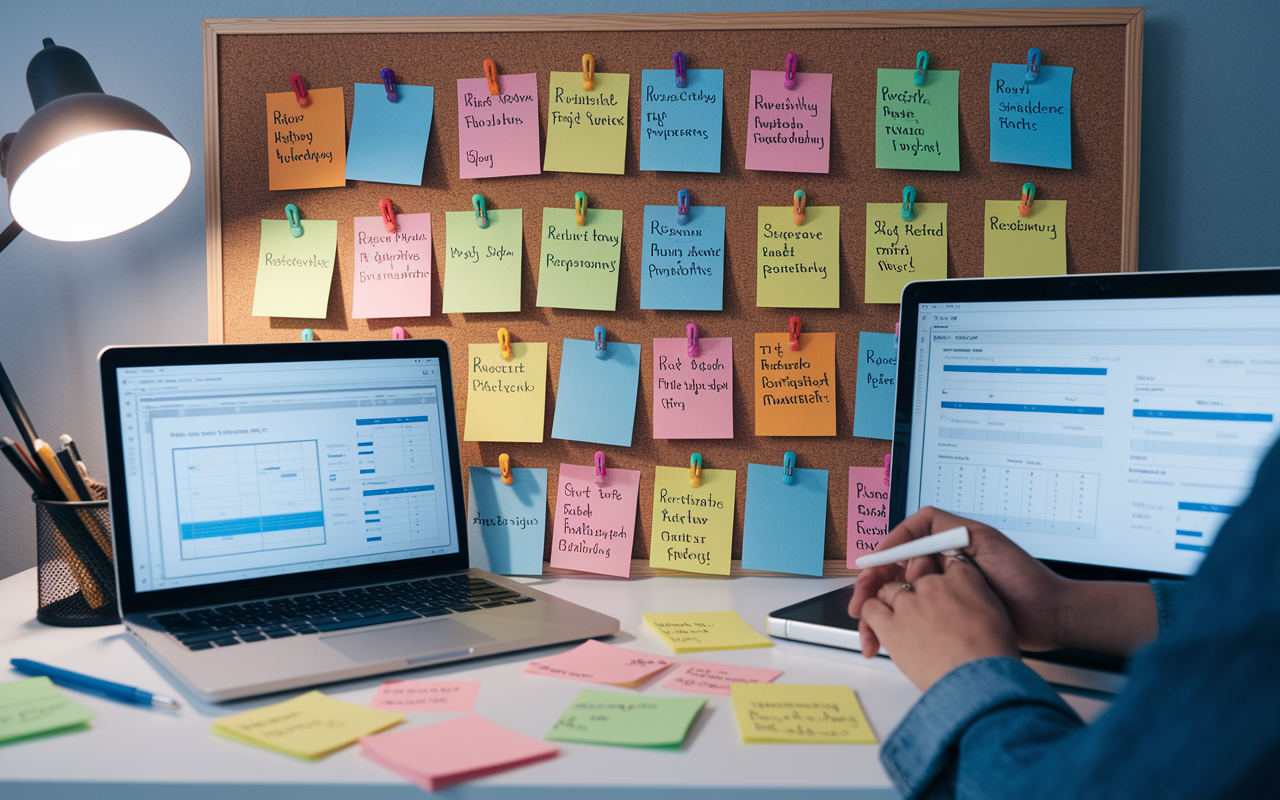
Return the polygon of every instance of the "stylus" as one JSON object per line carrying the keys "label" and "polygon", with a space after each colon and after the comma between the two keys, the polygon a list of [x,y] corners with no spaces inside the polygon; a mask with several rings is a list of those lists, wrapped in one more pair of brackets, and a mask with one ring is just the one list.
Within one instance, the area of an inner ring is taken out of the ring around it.
{"label": "stylus", "polygon": [[11,664],[15,670],[30,675],[47,677],[55,683],[73,688],[100,694],[112,699],[143,705],[150,705],[175,710],[181,707],[177,701],[168,697],[154,694],[135,688],[99,679],[25,659],[11,659]]}
{"label": "stylus", "polygon": [[858,568],[864,569],[907,560],[914,557],[937,554],[947,550],[965,548],[970,544],[969,533],[966,527],[962,526],[918,539],[881,551],[872,553],[858,558],[855,563]]}

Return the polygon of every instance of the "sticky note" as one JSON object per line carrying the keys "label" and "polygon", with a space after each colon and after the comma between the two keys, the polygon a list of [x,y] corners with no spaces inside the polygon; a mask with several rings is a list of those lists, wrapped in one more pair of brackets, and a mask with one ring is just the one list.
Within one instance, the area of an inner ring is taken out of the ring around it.
{"label": "sticky note", "polygon": [[346,123],[343,89],[339,88],[311,89],[308,93],[311,102],[305,108],[299,105],[293,91],[266,94],[267,120],[267,154],[269,166],[269,191],[345,186],[346,142]]}
{"label": "sticky note", "polygon": [[411,680],[390,680],[382,684],[369,704],[371,708],[402,712],[422,712],[431,711],[454,712],[467,712],[473,710],[481,682],[477,680],[445,681]]}
{"label": "sticky note", "polygon": [[363,753],[377,763],[409,780],[426,791],[440,790],[461,782],[554,757],[560,752],[558,746],[523,736],[476,714],[432,725],[367,737],[360,739]]}
{"label": "sticky note", "polygon": [[649,566],[686,572],[729,575],[733,533],[732,529],[736,491],[736,471],[702,468],[699,488],[690,487],[689,468],[657,466],[655,477]]}
{"label": "sticky note", "polygon": [[485,229],[478,228],[474,211],[446,212],[446,254],[443,299],[443,313],[517,312],[521,310],[521,269],[523,234],[523,214],[521,209],[501,210],[485,210],[489,223]]}
{"label": "sticky note", "polygon": [[555,567],[623,577],[629,576],[639,491],[640,471],[606,467],[606,474],[602,479],[596,475],[594,467],[561,464],[553,530],[551,565]]}
{"label": "sticky note", "polygon": [[893,334],[860,332],[859,337],[857,365],[858,374],[855,397],[854,436],[881,439],[892,439],[894,408],[896,398],[897,354],[896,338]]}
{"label": "sticky note", "polygon": [[396,214],[397,232],[388,233],[382,217],[354,217],[354,281],[353,318],[423,317],[431,315],[432,245],[431,215],[427,213]]}
{"label": "sticky note", "polygon": [[640,159],[640,170],[717,173],[721,171],[724,72],[720,69],[686,69],[686,87],[676,87],[674,70],[646,70],[642,71]]}
{"label": "sticky note", "polygon": [[731,696],[731,686],[740,683],[766,683],[771,682],[781,675],[782,671],[762,668],[723,664],[701,661],[687,661],[671,672],[666,681],[662,684],[663,688],[695,693],[724,696]]}
{"label": "sticky note", "polygon": [[991,64],[989,97],[990,133],[990,161],[1068,169],[1072,167],[1070,130],[1072,67],[1043,65],[1039,67],[1037,81],[1025,83],[1026,65]]}
{"label": "sticky note", "polygon": [[879,69],[877,73],[876,106],[876,168],[951,171],[959,171],[958,93],[959,70],[929,70],[924,86],[914,85],[914,69]]}
{"label": "sticky note", "polygon": [[784,88],[785,72],[752,70],[748,111],[748,134],[745,169],[810,173],[829,173],[832,81],[832,74],[796,72],[794,89]]}
{"label": "sticky note", "polygon": [[877,740],[851,687],[841,686],[757,683],[735,685],[732,689],[732,700],[742,743],[825,743],[876,744]]}
{"label": "sticky note", "polygon": [[984,228],[984,277],[998,277],[1066,274],[1066,202],[1035,199],[1029,216],[1023,217],[1018,212],[1019,201],[987,201]]}
{"label": "sticky note", "polygon": [[71,700],[59,692],[49,678],[42,676],[0,683],[0,743],[11,741],[48,732],[66,730],[84,726],[95,717],[95,713]]}
{"label": "sticky note", "polygon": [[730,337],[698,337],[699,355],[690,358],[686,338],[654,338],[654,439],[733,439],[732,341]]}
{"label": "sticky note", "polygon": [[537,78],[535,73],[498,75],[499,95],[491,95],[485,78],[467,78],[457,80],[460,177],[464,179],[540,174],[539,116]]}
{"label": "sticky note", "polygon": [[552,434],[553,438],[625,446],[631,446],[638,397],[641,345],[608,341],[606,359],[597,359],[594,341],[564,339]]}
{"label": "sticky note", "polygon": [[675,203],[661,206],[648,205],[644,206],[644,231],[642,243],[641,309],[697,310],[723,310],[725,216],[725,207],[690,205],[687,222],[680,224],[677,219]]}
{"label": "sticky note", "polygon": [[748,464],[742,557],[742,568],[818,576],[822,575],[825,538],[829,471],[797,467],[793,469],[794,482],[790,484],[783,483],[783,468],[779,466]]}
{"label": "sticky note", "polygon": [[616,306],[621,251],[622,211],[588,208],[585,226],[576,226],[574,210],[570,208],[544,208],[543,213],[537,301],[539,307],[569,308],[614,311]]}
{"label": "sticky note", "polygon": [[630,73],[594,73],[594,87],[589,91],[583,89],[581,72],[552,72],[550,77],[546,147],[544,165],[546,171],[590,173],[623,174],[627,131]]}
{"label": "sticky note", "polygon": [[254,295],[252,316],[266,316],[323,319],[327,316],[328,299],[336,257],[337,221],[302,219],[303,237],[293,238],[287,220],[262,219],[260,249]]}
{"label": "sticky note", "polygon": [[749,625],[736,610],[684,613],[644,613],[643,618],[646,624],[657,633],[674,653],[684,653],[705,651],[773,647],[773,642]]}
{"label": "sticky note", "polygon": [[579,646],[563,653],[529,662],[524,672],[552,677],[633,688],[643,685],[676,662],[672,659],[640,651],[607,644],[591,638]]}
{"label": "sticky note", "polygon": [[849,486],[847,544],[847,567],[855,570],[857,558],[873,551],[887,535],[888,525],[889,487],[886,470],[881,467],[851,467],[849,469]]}
{"label": "sticky note", "polygon": [[355,83],[354,88],[354,106],[345,175],[347,179],[393,184],[421,185],[434,107],[434,87],[396,84],[397,101],[389,101],[383,84]]}
{"label": "sticky note", "polygon": [[554,741],[645,747],[677,747],[682,744],[694,720],[706,702],[705,698],[640,697],[596,690],[583,690],[554,724],[544,738]]}
{"label": "sticky note", "polygon": [[834,206],[811,206],[806,209],[804,225],[796,226],[793,220],[793,206],[767,207],[758,207],[757,244],[757,307],[810,308],[838,308],[840,275],[839,260],[839,231],[840,209]]}
{"label": "sticky note", "polygon": [[404,720],[403,714],[360,706],[331,698],[317,691],[312,691],[289,700],[218,719],[211,732],[223,737],[304,758],[315,759],[351,744],[360,738],[395,725]]}
{"label": "sticky note", "polygon": [[809,333],[801,331],[800,350],[792,351],[788,333],[756,333],[755,338],[755,435],[760,436],[836,436],[835,383],[835,333]]}
{"label": "sticky note", "polygon": [[470,467],[468,494],[468,549],[471,566],[504,575],[542,575],[547,503],[548,470],[539,468],[511,468],[513,484],[503,484],[499,468]]}
{"label": "sticky note", "polygon": [[913,221],[904,221],[901,216],[901,203],[868,203],[866,231],[866,274],[864,303],[900,303],[902,289],[910,281],[945,279],[947,275],[948,253],[947,203],[917,203]]}
{"label": "sticky note", "polygon": [[511,359],[503,359],[499,343],[493,342],[468,344],[468,388],[464,441],[542,442],[544,429],[548,348],[546,343],[511,343]]}

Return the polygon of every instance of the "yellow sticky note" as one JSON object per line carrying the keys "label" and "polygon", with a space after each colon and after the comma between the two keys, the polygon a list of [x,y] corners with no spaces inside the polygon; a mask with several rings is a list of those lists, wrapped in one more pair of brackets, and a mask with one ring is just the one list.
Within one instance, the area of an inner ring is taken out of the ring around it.
{"label": "yellow sticky note", "polygon": [[792,207],[758,207],[757,279],[757,307],[839,308],[839,238],[840,208],[833,206],[812,206],[807,208],[803,225],[795,226]]}
{"label": "yellow sticky note", "polygon": [[628,112],[630,73],[595,73],[593,89],[583,90],[581,72],[553,72],[550,76],[547,131],[544,170],[561,172],[623,174],[624,170]]}
{"label": "yellow sticky note", "polygon": [[308,759],[315,759],[353,743],[359,738],[388,728],[404,720],[401,714],[361,706],[333,699],[317,691],[312,691],[291,700],[219,719],[213,727],[213,733],[234,740]]}
{"label": "yellow sticky note", "polygon": [[773,647],[773,642],[748,624],[736,611],[683,613],[644,613],[643,619],[675,653],[681,653],[720,650]]}
{"label": "yellow sticky note", "polygon": [[329,295],[336,256],[337,222],[332,220],[302,220],[303,236],[293,238],[288,221],[263,219],[261,223],[260,251],[255,286],[252,316],[264,316],[323,319],[327,316]]}
{"label": "yellow sticky note", "polygon": [[984,277],[1054,275],[1066,275],[1066,201],[1052,201],[1034,200],[1029,216],[1021,216],[1018,211],[1019,201],[990,201],[986,202],[986,213],[984,219]]}
{"label": "yellow sticky note", "polygon": [[733,684],[731,689],[733,705],[743,743],[829,743],[874,744],[878,741],[868,722],[852,689],[842,685],[748,684]]}
{"label": "yellow sticky note", "polygon": [[343,87],[309,90],[310,103],[305,107],[300,106],[293,91],[266,94],[267,116],[267,152],[269,164],[269,187],[270,191],[345,186],[346,156],[346,120]]}
{"label": "yellow sticky note", "polygon": [[755,338],[755,435],[760,436],[836,436],[835,377],[835,333],[808,333],[802,331],[799,338],[800,350],[791,350],[789,333],[756,333]]}
{"label": "yellow sticky note", "polygon": [[702,469],[699,488],[690,487],[689,469],[656,466],[649,566],[695,573],[728,575],[730,571],[733,515],[736,496],[736,470]]}
{"label": "yellow sticky note", "polygon": [[914,220],[906,221],[901,218],[901,203],[868,203],[866,223],[866,275],[864,303],[899,303],[903,288],[909,281],[943,279],[947,278],[947,203],[915,203]]}
{"label": "yellow sticky note", "polygon": [[547,343],[511,343],[512,358],[502,359],[500,346],[495,343],[469,344],[468,361],[468,394],[464,435],[464,441],[542,442],[544,429],[548,348]]}

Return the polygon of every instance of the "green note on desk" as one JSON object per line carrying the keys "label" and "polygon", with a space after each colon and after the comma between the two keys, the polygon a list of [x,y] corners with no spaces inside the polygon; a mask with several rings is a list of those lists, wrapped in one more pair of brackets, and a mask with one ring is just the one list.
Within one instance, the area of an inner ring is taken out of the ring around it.
{"label": "green note on desk", "polygon": [[83,726],[95,716],[94,712],[76,703],[59,692],[47,677],[35,677],[0,684],[0,744],[11,741],[53,731],[59,731]]}
{"label": "green note on desk", "polygon": [[258,316],[324,319],[327,315],[328,299],[336,257],[337,221],[302,219],[303,236],[294,238],[287,220],[263,219],[261,223],[261,238],[252,314]]}
{"label": "green note on desk", "polygon": [[648,697],[595,690],[584,690],[555,723],[543,738],[547,740],[645,747],[677,747],[682,744],[693,721],[706,702],[705,698]]}

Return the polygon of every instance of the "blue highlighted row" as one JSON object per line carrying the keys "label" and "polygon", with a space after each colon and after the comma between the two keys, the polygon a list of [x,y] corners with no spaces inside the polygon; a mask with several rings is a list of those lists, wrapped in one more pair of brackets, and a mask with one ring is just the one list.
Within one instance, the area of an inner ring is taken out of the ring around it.
{"label": "blue highlighted row", "polygon": [[991,366],[943,365],[943,372],[952,372],[986,373],[1007,374],[1047,374],[1070,375],[1100,375],[1104,376],[1108,373],[1106,368],[1086,368],[1039,366]]}
{"label": "blue highlighted row", "polygon": [[1177,542],[1175,545],[1175,549],[1180,550],[1184,550],[1202,553],[1208,553],[1210,549],[1210,546]]}
{"label": "blue highlighted row", "polygon": [[366,541],[368,542],[372,542],[381,541],[382,537],[378,536],[379,537],[367,537]]}
{"label": "blue highlighted row", "polygon": [[371,474],[375,473],[375,469],[369,468],[371,469],[363,469],[359,470],[359,474]]}
{"label": "blue highlighted row", "polygon": [[369,442],[358,442],[357,445],[359,447],[373,447],[373,442]]}
{"label": "blue highlighted row", "polygon": [[1176,530],[1175,533],[1180,536],[1195,537],[1203,537],[1203,533],[1199,531],[1181,530]]}
{"label": "blue highlighted row", "polygon": [[368,425],[395,424],[422,422],[427,422],[429,418],[425,415],[420,416],[385,418],[361,419],[355,420],[358,426]]}
{"label": "blue highlighted row", "polygon": [[1224,505],[1198,503],[1178,502],[1178,510],[1185,511],[1196,511],[1214,513],[1218,513],[1230,515],[1236,511],[1236,507]]}
{"label": "blue highlighted row", "polygon": [[1105,410],[1101,407],[1088,407],[1044,405],[961,402],[945,401],[941,403],[942,408],[969,410],[985,410],[1040,413],[1059,413],[1093,415],[1102,415]]}
{"label": "blue highlighted row", "polygon": [[367,450],[369,451],[358,451],[357,455],[371,455],[375,453],[371,450]]}
{"label": "blue highlighted row", "polygon": [[1255,414],[1247,413],[1163,410],[1134,409],[1133,417],[1179,419],[1229,421],[1273,422],[1273,415],[1259,413]]}
{"label": "blue highlighted row", "polygon": [[324,526],[323,511],[301,513],[201,522],[185,523],[180,526],[181,539],[188,540],[280,531],[320,527]]}
{"label": "blue highlighted row", "polygon": [[429,491],[434,491],[434,485],[394,488],[371,490],[367,490],[362,493],[364,497],[373,496],[388,495]]}

